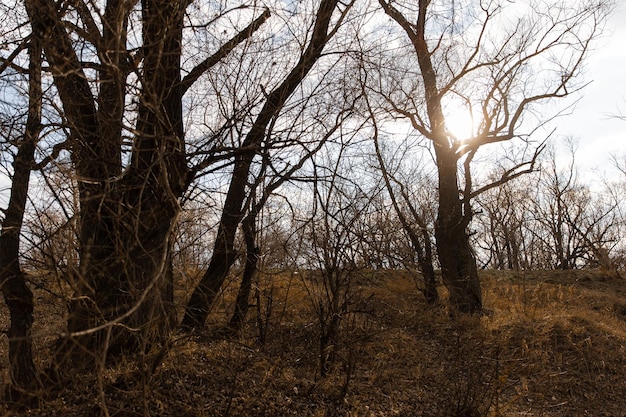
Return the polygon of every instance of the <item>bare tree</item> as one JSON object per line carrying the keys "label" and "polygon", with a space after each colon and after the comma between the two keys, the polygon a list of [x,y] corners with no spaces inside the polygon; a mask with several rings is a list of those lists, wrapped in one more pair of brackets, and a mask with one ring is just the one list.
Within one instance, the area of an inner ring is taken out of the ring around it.
{"label": "bare tree", "polygon": [[[183,329],[190,330],[203,325],[208,315],[215,296],[221,287],[237,255],[234,245],[235,236],[239,225],[245,214],[246,188],[250,174],[251,166],[255,158],[262,150],[262,142],[267,138],[266,134],[268,127],[282,110],[288,100],[320,58],[325,45],[337,31],[341,22],[349,10],[352,3],[341,6],[337,0],[322,0],[314,16],[315,20],[307,47],[303,49],[298,62],[280,84],[267,95],[264,105],[246,135],[241,147],[244,151],[236,155],[231,179],[224,204],[222,218],[220,222],[211,262],[200,282],[189,299],[182,323]],[[338,9],[340,16],[337,22],[333,22],[333,16]]]}
{"label": "bare tree", "polygon": [[337,358],[341,342],[341,327],[347,317],[358,306],[357,279],[367,265],[359,255],[360,244],[362,239],[360,223],[367,222],[372,199],[376,198],[376,193],[368,193],[353,180],[358,177],[355,162],[347,162],[351,159],[347,146],[349,142],[344,139],[338,146],[330,149],[326,157],[319,157],[315,162],[314,171],[313,196],[310,200],[310,215],[305,215],[300,228],[300,238],[303,243],[303,251],[299,255],[307,272],[301,275],[308,292],[319,326],[319,367],[321,376],[326,377]]}
{"label": "bare tree", "polygon": [[[374,123],[374,133],[373,137],[376,156],[383,179],[393,207],[398,217],[399,222],[408,237],[414,251],[417,257],[418,265],[423,277],[424,283],[423,293],[428,303],[434,303],[439,299],[435,274],[433,254],[430,235],[426,217],[413,203],[412,199],[409,195],[404,184],[396,178],[392,172],[387,166],[380,147],[376,123]],[[406,209],[400,206],[402,202]]]}
{"label": "bare tree", "polygon": [[527,177],[518,179],[484,193],[476,200],[481,212],[477,215],[476,232],[473,237],[481,259],[482,266],[500,269],[569,269],[591,267],[615,272],[615,251],[620,245],[619,197],[612,192],[614,186],[586,183],[580,181],[576,161],[575,143],[568,138],[564,156],[555,146],[548,147],[542,158],[539,171]]}
{"label": "bare tree", "polygon": [[[471,200],[481,193],[533,169],[537,151],[529,159],[510,165],[493,183],[474,185],[470,166],[480,149],[486,145],[506,142],[518,138],[528,140],[528,133],[545,120],[530,121],[533,106],[551,99],[566,97],[581,87],[576,82],[584,58],[609,8],[607,1],[578,7],[548,2],[534,3],[526,9],[519,11],[519,5],[495,1],[486,3],[450,3],[441,1],[421,0],[416,3],[378,1],[382,9],[396,23],[408,39],[412,54],[397,60],[395,64],[409,63],[398,72],[409,79],[371,88],[385,96],[389,111],[407,119],[418,133],[431,142],[438,173],[438,214],[435,233],[444,282],[449,289],[451,306],[462,312],[475,312],[481,309],[482,302],[475,257],[470,243],[468,227],[473,215]],[[465,112],[476,122],[469,138],[459,138],[453,133],[450,112]],[[533,73],[540,65],[541,73]],[[462,167],[463,177],[458,177]]]}
{"label": "bare tree", "polygon": [[535,216],[535,226],[531,228],[533,235],[543,240],[548,253],[544,257],[550,260],[550,267],[564,270],[592,266],[600,266],[608,270],[614,270],[610,257],[611,250],[619,243],[619,222],[617,215],[618,199],[612,198],[610,194],[606,195],[591,192],[589,186],[580,182],[575,164],[575,146],[570,140],[568,160],[565,164],[561,163],[554,148],[550,149],[549,156],[541,173],[537,198],[534,197],[532,210]]}
{"label": "bare tree", "polygon": [[20,240],[27,200],[31,171],[33,167],[36,145],[40,138],[42,103],[42,38],[36,33],[31,35],[27,45],[29,62],[28,73],[28,106],[27,117],[22,137],[14,141],[17,151],[12,162],[13,170],[10,197],[1,225],[0,240],[0,283],[5,301],[9,309],[11,322],[8,332],[10,370],[12,386],[9,391],[13,401],[18,401],[25,394],[38,388],[37,374],[33,360],[32,339],[33,311],[34,307],[33,294],[27,284],[27,277],[20,264]]}
{"label": "bare tree", "polygon": [[527,192],[534,182],[536,184],[537,174],[534,174],[523,180],[519,179],[512,181],[490,190],[480,195],[476,202],[479,212],[476,221],[476,230],[475,242],[482,258],[479,265],[484,268],[507,269],[515,270],[526,269],[530,267],[526,257],[525,247],[528,236],[526,232],[531,227],[532,215],[531,200],[534,193]]}
{"label": "bare tree", "polygon": [[[315,140],[311,143],[302,140],[300,144],[303,148],[300,157],[279,171],[277,167],[272,162],[279,158],[271,155],[272,151],[271,144],[263,150],[261,166],[248,196],[248,201],[243,205],[249,209],[241,223],[245,247],[245,264],[240,289],[237,296],[234,313],[229,323],[229,328],[234,331],[239,330],[248,311],[248,301],[252,284],[252,280],[257,271],[261,248],[256,244],[257,236],[257,221],[259,215],[268,201],[282,185],[294,179],[297,174],[336,133],[350,116],[352,112],[348,109],[340,112],[321,137],[317,137],[321,132],[323,125],[321,116],[317,117]],[[269,135],[275,135],[277,132],[270,132]],[[257,199],[257,189],[260,195]]]}

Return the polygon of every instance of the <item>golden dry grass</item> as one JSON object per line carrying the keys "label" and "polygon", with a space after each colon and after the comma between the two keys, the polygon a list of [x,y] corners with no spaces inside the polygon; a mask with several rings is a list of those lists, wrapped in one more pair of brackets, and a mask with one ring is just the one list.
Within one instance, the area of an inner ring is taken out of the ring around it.
{"label": "golden dry grass", "polygon": [[[597,272],[485,272],[482,277],[486,313],[480,317],[451,317],[444,306],[427,306],[409,276],[399,273],[372,274],[369,280],[359,280],[351,306],[352,312],[344,318],[338,360],[327,379],[318,377],[318,326],[301,276],[284,275],[264,280],[261,290],[262,312],[273,299],[267,343],[263,346],[257,343],[256,311],[252,308],[246,328],[239,337],[221,338],[217,329],[226,321],[236,282],[228,287],[209,320],[206,331],[191,337],[176,335],[169,354],[153,375],[140,370],[134,357],[99,375],[77,375],[58,395],[41,401],[40,408],[19,412],[0,407],[5,415],[74,416],[110,415],[115,416],[457,416],[626,416],[626,280]],[[62,320],[58,313],[46,314],[46,305],[38,305],[37,330],[38,366],[46,366],[46,345]],[[6,326],[6,312],[2,309],[2,326]],[[50,303],[52,299],[41,296],[37,301]],[[6,352],[2,352],[2,365],[6,368]],[[5,336],[1,348],[7,349]]]}

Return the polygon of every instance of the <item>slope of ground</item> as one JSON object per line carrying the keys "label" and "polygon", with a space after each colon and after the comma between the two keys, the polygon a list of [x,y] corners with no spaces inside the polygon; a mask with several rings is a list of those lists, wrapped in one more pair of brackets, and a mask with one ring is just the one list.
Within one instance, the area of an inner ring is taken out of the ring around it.
{"label": "slope of ground", "polygon": [[[281,276],[259,293],[260,311],[252,310],[246,327],[240,335],[225,337],[218,326],[227,318],[225,309],[216,308],[204,333],[189,336],[179,335],[172,340],[170,352],[153,373],[150,367],[158,352],[146,356],[143,363],[133,358],[93,375],[76,374],[56,395],[41,396],[38,407],[28,410],[13,410],[6,403],[0,414],[43,416],[427,416],[626,416],[626,280],[597,272],[487,272],[482,275],[485,311],[481,317],[451,317],[444,306],[427,306],[409,275],[398,273],[373,274],[355,283],[348,310],[343,319],[339,345],[327,377],[319,377],[319,326],[310,301],[311,283],[299,276]],[[48,362],[45,349],[62,317],[45,311],[49,297],[39,296],[37,333],[38,365],[43,369]],[[267,328],[265,344],[259,344],[259,328]],[[2,310],[2,327],[7,326],[6,311]],[[6,351],[0,357],[6,370]],[[230,289],[222,297],[232,299]],[[1,347],[7,349],[5,335]]]}

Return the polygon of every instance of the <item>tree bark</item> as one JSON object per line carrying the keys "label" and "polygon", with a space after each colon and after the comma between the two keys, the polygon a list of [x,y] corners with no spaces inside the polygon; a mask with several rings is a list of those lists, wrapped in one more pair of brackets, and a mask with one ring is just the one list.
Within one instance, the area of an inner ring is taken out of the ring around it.
{"label": "tree bark", "polygon": [[33,295],[26,282],[26,276],[19,265],[19,244],[30,174],[30,167],[33,160],[35,146],[33,142],[37,136],[31,136],[34,132],[30,131],[21,144],[13,164],[14,170],[9,203],[2,226],[2,231],[0,235],[0,281],[4,298],[10,313],[10,326],[7,334],[9,342],[9,357],[12,385],[19,391],[31,391],[37,387],[36,373],[32,353],[32,339],[31,330],[33,322]]}
{"label": "tree bark", "polygon": [[463,213],[463,204],[459,197],[456,156],[438,152],[439,190],[439,199],[438,216],[436,221],[435,232],[439,260],[442,270],[442,278],[449,292],[450,305],[456,310],[466,313],[476,313],[482,308],[482,301],[480,283],[478,276],[476,262],[467,231],[467,226],[471,218],[471,213]]}

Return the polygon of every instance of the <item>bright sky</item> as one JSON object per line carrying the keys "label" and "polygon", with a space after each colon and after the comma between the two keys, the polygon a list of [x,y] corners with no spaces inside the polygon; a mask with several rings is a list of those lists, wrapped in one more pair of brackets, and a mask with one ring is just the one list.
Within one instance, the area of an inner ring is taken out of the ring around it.
{"label": "bright sky", "polygon": [[578,139],[577,161],[582,169],[591,169],[600,173],[611,172],[610,154],[626,155],[626,120],[617,120],[613,115],[620,114],[626,117],[626,4],[620,1],[616,9],[608,22],[603,37],[596,44],[596,48],[587,59],[585,80],[592,82],[584,89],[582,97],[570,115],[561,118],[556,122],[558,136],[571,136]]}

